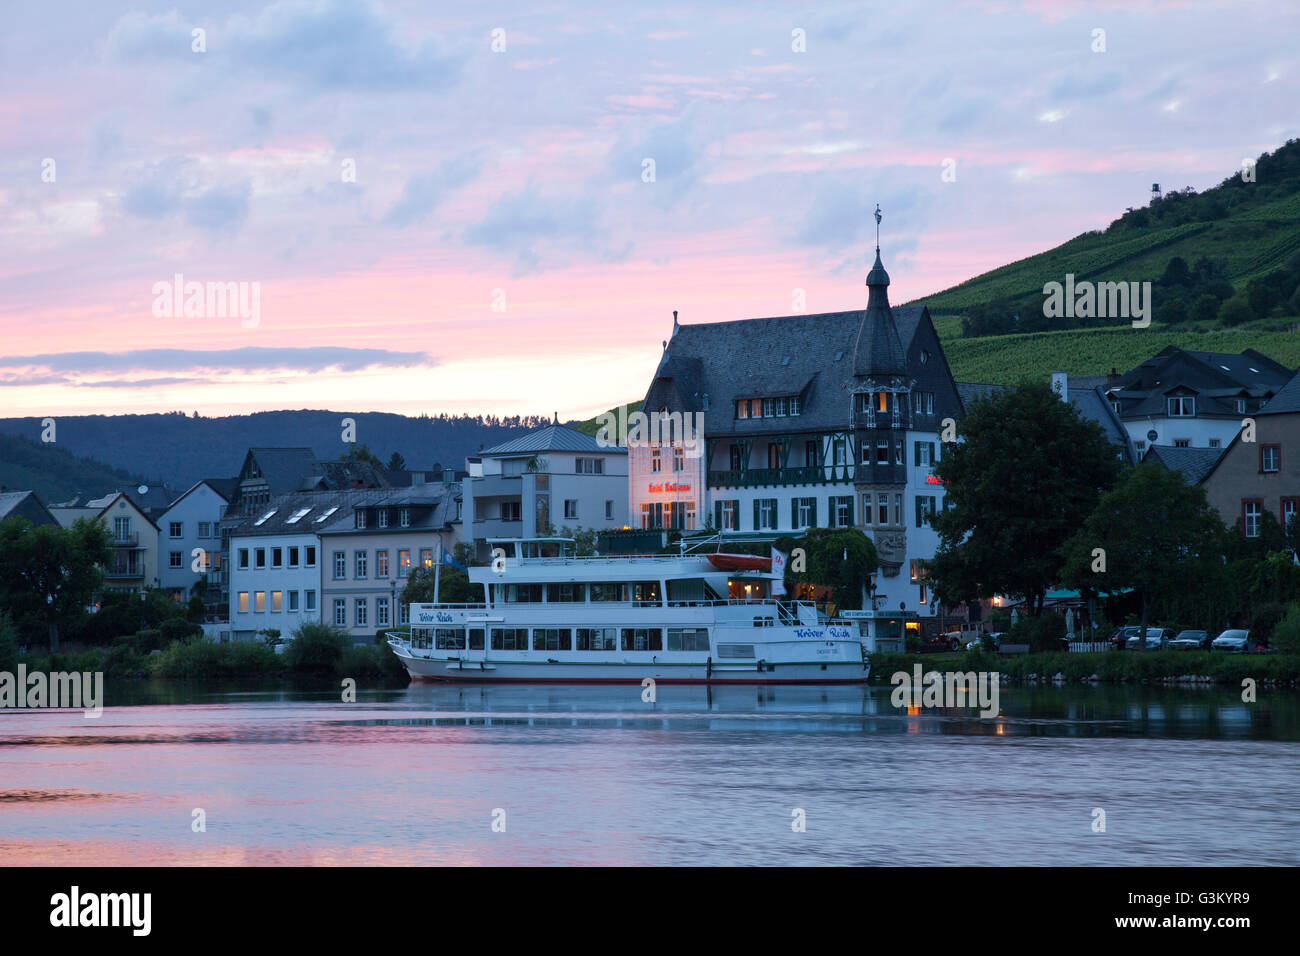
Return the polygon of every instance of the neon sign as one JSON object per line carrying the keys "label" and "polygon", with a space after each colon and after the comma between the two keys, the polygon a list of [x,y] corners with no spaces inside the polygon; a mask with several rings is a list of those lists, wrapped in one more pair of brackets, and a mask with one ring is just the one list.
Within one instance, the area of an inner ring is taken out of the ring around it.
{"label": "neon sign", "polygon": [[687,483],[667,483],[653,484],[648,484],[648,493],[654,493],[677,492],[691,492],[691,486]]}
{"label": "neon sign", "polygon": [[932,474],[927,474],[926,479],[926,484],[931,485],[940,485],[945,483],[939,476]]}

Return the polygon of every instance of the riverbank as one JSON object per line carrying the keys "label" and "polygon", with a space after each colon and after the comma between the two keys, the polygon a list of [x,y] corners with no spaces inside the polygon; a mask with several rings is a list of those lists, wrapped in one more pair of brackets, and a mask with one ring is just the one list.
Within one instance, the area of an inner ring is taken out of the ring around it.
{"label": "riverbank", "polygon": [[1261,686],[1300,686],[1300,655],[1257,654],[1233,655],[1211,651],[1152,650],[1148,651],[1109,651],[1082,654],[1058,652],[1017,655],[1000,655],[977,651],[937,654],[871,654],[871,682],[888,683],[895,672],[911,673],[918,663],[924,671],[937,670],[999,672],[1008,682],[1030,684],[1055,683],[1161,683],[1185,685],[1240,685],[1244,679],[1255,679]]}

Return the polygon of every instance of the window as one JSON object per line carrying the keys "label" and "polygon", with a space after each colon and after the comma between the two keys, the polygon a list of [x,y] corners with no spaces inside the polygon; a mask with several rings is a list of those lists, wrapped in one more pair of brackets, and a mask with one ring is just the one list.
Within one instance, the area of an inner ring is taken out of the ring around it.
{"label": "window", "polygon": [[265,611],[265,601],[266,595],[264,591],[256,591],[254,594],[254,612],[261,613]]}
{"label": "window", "polygon": [[[883,526],[888,524],[889,502],[889,496],[883,492],[877,495],[877,524]],[[864,515],[868,513],[864,508]]]}
{"label": "window", "polygon": [[524,628],[491,628],[491,649],[496,650],[528,650],[528,630]]}
{"label": "window", "polygon": [[1212,438],[1208,440],[1208,447],[1213,448],[1220,448],[1221,444],[1220,439],[1216,438]]}
{"label": "window", "polygon": [[423,569],[433,569],[433,550],[430,548],[422,548],[420,551],[420,564]]}
{"label": "window", "polygon": [[276,569],[283,567],[283,549],[280,547],[273,547],[271,550],[271,566]]}
{"label": "window", "polygon": [[844,439],[836,439],[833,446],[834,450],[834,456],[833,460],[835,465],[840,466],[847,464],[846,443]]}
{"label": "window", "polygon": [[355,577],[358,579],[364,579],[368,577],[368,552],[364,550],[359,550],[354,553],[354,563]]}
{"label": "window", "polygon": [[890,393],[884,392],[878,392],[876,400],[876,410],[882,413],[888,413],[890,406]]}
{"label": "window", "polygon": [[566,499],[564,502],[564,517],[567,519],[576,519],[578,516],[578,500],[574,499]]}
{"label": "window", "polygon": [[316,566],[316,546],[305,546],[305,555],[304,568],[312,568]]}
{"label": "window", "polygon": [[295,612],[299,611],[299,591],[295,590],[287,591],[288,601],[288,612]]}
{"label": "window", "polygon": [[707,628],[668,628],[667,633],[667,651],[709,651],[709,645]]}
{"label": "window", "polygon": [[661,453],[659,448],[653,448],[651,451],[651,473],[661,473]]}
{"label": "window", "polygon": [[377,526],[380,528],[387,528],[389,524],[389,509],[385,508],[379,508],[377,511]]}
{"label": "window", "polygon": [[778,397],[775,401],[775,415],[778,417],[785,417],[787,414],[788,403],[786,398],[782,397]]}
{"label": "window", "polygon": [[662,629],[656,628],[622,628],[622,647],[624,651],[662,651]]}
{"label": "window", "polygon": [[452,650],[465,649],[465,634],[463,630],[452,628],[437,628],[435,632],[435,645],[437,649]]}
{"label": "window", "polygon": [[614,500],[605,500],[605,518],[608,520],[613,520],[614,516]]}
{"label": "window", "polygon": [[741,471],[743,467],[742,447],[738,445],[732,444],[729,450],[729,467],[731,471]]}
{"label": "window", "polygon": [[735,417],[738,419],[747,419],[749,416],[749,404],[748,400],[740,400],[735,402]]}
{"label": "window", "polygon": [[775,529],[777,525],[777,499],[766,498],[754,500],[754,524],[755,530]]}
{"label": "window", "polygon": [[249,610],[249,592],[245,591],[238,592],[238,609],[240,613],[247,613]]}
{"label": "window", "polygon": [[851,527],[854,522],[853,510],[854,496],[835,496],[830,498],[831,527]]}
{"label": "window", "polygon": [[1247,403],[1245,398],[1238,398],[1236,401],[1236,412],[1243,415],[1247,409]]}
{"label": "window", "polygon": [[277,590],[271,592],[271,611],[275,613],[281,612],[283,608],[282,601],[282,592]]}
{"label": "window", "polygon": [[796,529],[810,528],[816,525],[816,498],[797,498],[792,500],[792,527]]}
{"label": "window", "polygon": [[889,440],[881,438],[876,441],[876,464],[888,465],[890,456]]}
{"label": "window", "polygon": [[933,444],[925,442],[914,442],[915,456],[915,464],[919,467],[928,467],[932,464]]}
{"label": "window", "polygon": [[262,515],[258,520],[254,522],[255,526],[259,526],[263,524],[275,514],[278,509],[271,509],[271,510]]}
{"label": "window", "polygon": [[311,510],[309,507],[296,510],[290,517],[286,519],[286,524],[295,524]]}
{"label": "window", "polygon": [[387,550],[377,550],[375,554],[376,562],[376,578],[389,578],[389,554]]}
{"label": "window", "polygon": [[575,471],[580,474],[603,474],[603,459],[593,458],[582,458],[580,457],[575,459]]}
{"label": "window", "polygon": [[1276,444],[1264,444],[1260,446],[1260,473],[1277,473],[1280,469],[1280,445]]}
{"label": "window", "polygon": [[820,447],[818,442],[814,440],[805,441],[805,462],[807,467],[817,467],[820,463]]}
{"label": "window", "polygon": [[346,556],[344,551],[335,551],[333,554],[333,578],[338,581],[346,578]]}
{"label": "window", "polygon": [[316,594],[315,590],[306,590],[304,593],[304,610],[308,612],[314,612],[316,609]]}
{"label": "window", "polygon": [[685,459],[684,452],[684,448],[675,445],[672,450],[673,452],[673,472],[683,472],[685,467],[684,463]]}
{"label": "window", "polygon": [[355,626],[360,627],[364,627],[368,625],[368,600],[365,598],[356,598],[354,602]]}
{"label": "window", "polygon": [[1262,510],[1262,500],[1243,500],[1243,533],[1246,538],[1256,538],[1260,536],[1260,521]]}
{"label": "window", "polygon": [[376,626],[387,626],[390,624],[389,613],[389,597],[378,597],[376,600]]}
{"label": "window", "polygon": [[715,523],[719,530],[738,530],[739,500],[721,500],[715,502]]}
{"label": "window", "polygon": [[517,501],[505,501],[501,503],[501,519],[504,521],[521,521],[521,502]]}
{"label": "window", "polygon": [[334,609],[334,625],[342,627],[346,627],[346,600],[342,598],[336,598],[333,603]]}
{"label": "window", "polygon": [[410,513],[408,508],[401,508],[399,511],[399,523],[400,527],[409,527],[410,521]]}
{"label": "window", "polygon": [[1190,447],[1190,440],[1185,438],[1181,439],[1174,439],[1174,448],[1186,448]]}
{"label": "window", "polygon": [[897,492],[894,496],[894,518],[893,525],[902,527],[903,523],[902,513],[903,503],[903,494]]}
{"label": "window", "polygon": [[182,537],[182,522],[169,522],[169,537],[174,538],[178,538]]}
{"label": "window", "polygon": [[178,551],[169,552],[169,568],[178,569],[182,567],[182,552]]}
{"label": "window", "polygon": [[266,568],[266,553],[264,548],[258,548],[254,550],[255,564],[255,568],[259,570]]}
{"label": "window", "polygon": [[914,392],[914,410],[917,415],[929,415],[933,414],[933,393],[923,392]]}
{"label": "window", "polygon": [[365,529],[367,526],[367,514],[365,510],[358,508],[354,513],[354,527],[358,529]]}
{"label": "window", "polygon": [[801,400],[797,397],[788,397],[788,414],[791,416],[797,416],[801,414]]}
{"label": "window", "polygon": [[560,651],[569,651],[571,647],[571,633],[569,629],[553,628],[534,628],[533,633],[533,650]]}
{"label": "window", "polygon": [[296,546],[290,546],[288,549],[288,568],[296,568],[299,566],[300,554],[300,548]]}
{"label": "window", "polygon": [[325,521],[338,510],[338,506],[331,506],[315,519],[316,523],[321,523]]}
{"label": "window", "polygon": [[410,623],[410,605],[398,602],[398,625],[406,625]]}
{"label": "window", "polygon": [[1167,417],[1195,417],[1195,398],[1192,396],[1167,397]]}
{"label": "window", "polygon": [[398,578],[406,578],[409,574],[411,560],[410,551],[407,549],[402,549],[398,551]]}
{"label": "window", "polygon": [[936,507],[936,498],[933,496],[916,496],[916,527],[920,528],[925,526],[929,517],[935,513]]}
{"label": "window", "polygon": [[617,651],[617,628],[577,628],[575,649],[581,651]]}
{"label": "window", "polygon": [[214,536],[211,531],[212,527],[212,522],[199,522],[198,527],[198,538],[209,538]]}
{"label": "window", "polygon": [[770,398],[762,400],[762,413],[763,417],[775,417],[775,400]]}
{"label": "window", "polygon": [[1300,506],[1300,498],[1290,497],[1280,498],[1282,522],[1282,527],[1284,531],[1289,530],[1290,523],[1295,517]]}

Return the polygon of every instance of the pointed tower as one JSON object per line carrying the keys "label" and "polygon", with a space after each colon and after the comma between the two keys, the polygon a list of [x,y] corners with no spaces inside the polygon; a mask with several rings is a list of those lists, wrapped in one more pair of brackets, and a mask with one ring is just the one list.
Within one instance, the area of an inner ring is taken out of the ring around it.
{"label": "pointed tower", "polygon": [[854,471],[854,485],[861,508],[861,527],[876,542],[882,576],[898,575],[906,549],[905,491],[907,479],[907,433],[911,425],[913,382],[908,374],[906,353],[888,301],[889,279],[877,245],[875,262],[867,277],[868,299],[855,344],[851,415],[857,452]]}

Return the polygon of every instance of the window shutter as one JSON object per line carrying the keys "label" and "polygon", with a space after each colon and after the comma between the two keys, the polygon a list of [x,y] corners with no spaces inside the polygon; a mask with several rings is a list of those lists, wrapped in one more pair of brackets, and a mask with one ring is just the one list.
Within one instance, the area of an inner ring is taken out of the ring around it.
{"label": "window shutter", "polygon": [[936,446],[934,442],[929,443],[929,452],[930,462],[932,466],[937,460],[935,452]]}
{"label": "window shutter", "polygon": [[798,518],[799,498],[791,498],[791,528],[799,528]]}
{"label": "window shutter", "polygon": [[815,527],[817,524],[817,500],[814,496],[811,500],[810,517],[809,521],[810,527]]}
{"label": "window shutter", "polygon": [[851,527],[855,525],[854,514],[854,508],[855,500],[854,496],[850,495],[845,498],[847,505],[847,526]]}
{"label": "window shutter", "polygon": [[922,527],[922,503],[923,499],[918,495],[915,499],[915,526],[918,528]]}
{"label": "window shutter", "polygon": [[714,527],[719,530],[723,529],[722,520],[722,503],[720,500],[714,502]]}
{"label": "window shutter", "polygon": [[759,499],[754,499],[753,504],[753,530],[760,530],[760,508]]}
{"label": "window shutter", "polygon": [[921,466],[921,459],[920,452],[921,442],[914,442],[914,466]]}

